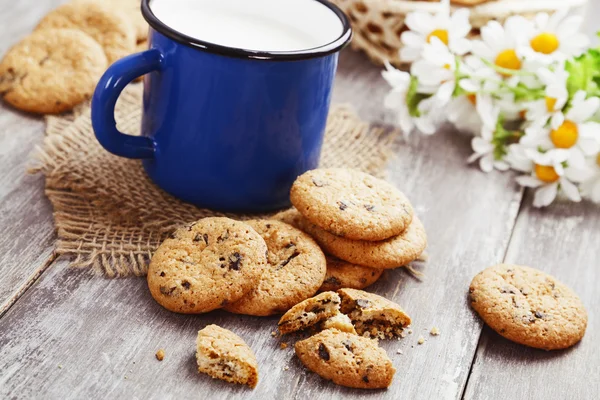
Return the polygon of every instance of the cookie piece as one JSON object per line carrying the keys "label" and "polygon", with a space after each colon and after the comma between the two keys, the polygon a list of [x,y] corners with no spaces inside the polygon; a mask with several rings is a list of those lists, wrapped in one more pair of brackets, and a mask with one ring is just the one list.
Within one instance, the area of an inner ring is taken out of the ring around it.
{"label": "cookie piece", "polygon": [[213,324],[207,326],[198,332],[196,358],[199,372],[207,374],[215,379],[219,379],[234,383],[247,385],[252,388],[256,387],[258,380],[258,369],[256,357],[251,349],[239,336],[228,330]]}
{"label": "cookie piece", "polygon": [[278,323],[278,328],[281,334],[285,334],[305,329],[314,325],[326,319],[338,314],[340,310],[340,298],[338,294],[334,292],[324,292],[314,297],[304,300],[293,307],[284,314]]}
{"label": "cookie piece", "polygon": [[94,1],[77,1],[60,6],[45,16],[35,29],[40,30],[52,28],[65,28],[78,29],[90,36],[101,45],[110,64],[130,54],[134,51],[136,43],[134,28],[129,23],[127,18],[116,8]]}
{"label": "cookie piece", "polygon": [[327,270],[324,282],[319,291],[335,291],[342,288],[346,288],[363,289],[371,285],[377,281],[383,273],[385,269],[376,269],[353,264],[343,261],[331,256],[326,256],[327,264]]}
{"label": "cookie piece", "polygon": [[332,329],[336,329],[343,332],[349,332],[347,333],[357,334],[357,333],[350,319],[347,315],[342,313],[339,313],[323,321],[320,326],[320,330]]}
{"label": "cookie piece", "polygon": [[35,32],[11,48],[0,63],[0,93],[6,102],[24,111],[47,114],[64,112],[71,109],[76,105],[90,98],[99,79],[107,67],[107,60],[101,46],[89,36],[79,31],[70,29],[53,29],[45,32]]}
{"label": "cookie piece", "polygon": [[326,273],[326,261],[323,253],[315,241],[305,233],[285,223],[272,220],[254,220],[245,222],[258,232],[265,241],[268,249],[268,258],[266,270],[255,288],[235,303],[225,306],[225,310],[241,314],[260,316],[266,316],[283,313],[300,302],[314,295],[322,284]]}
{"label": "cookie piece", "polygon": [[358,334],[369,337],[386,338],[391,338],[395,336],[401,336],[403,329],[411,324],[411,319],[399,305],[381,296],[355,289],[340,289],[337,292],[341,299],[341,311],[349,316]]}
{"label": "cookie piece", "polygon": [[178,230],[161,244],[151,260],[147,278],[150,291],[155,300],[164,307],[172,311],[187,314],[204,313],[237,301],[256,286],[266,266],[266,257],[267,247],[261,236],[247,224],[222,217],[212,217],[202,219],[188,226]]}
{"label": "cookie piece", "polygon": [[332,168],[330,169],[318,169],[309,171],[298,177],[291,188],[290,197],[291,202],[306,219],[323,229],[337,236],[341,236],[351,240],[357,240],[380,241],[400,234],[409,226],[413,218],[413,209],[410,203],[403,193],[387,182],[365,173],[348,169]]}
{"label": "cookie piece", "polygon": [[584,336],[587,325],[587,313],[579,297],[568,287],[551,276],[536,269],[524,266],[501,264],[485,269],[474,277],[469,288],[471,306],[491,328],[509,340],[532,347],[548,350],[564,349],[574,345]]}
{"label": "cookie piece", "polygon": [[377,346],[377,341],[334,329],[328,329],[295,344],[295,353],[305,366],[325,379],[330,380],[339,385],[355,388],[370,389],[384,388],[389,387],[396,371],[384,349]]}
{"label": "cookie piece", "polygon": [[291,209],[278,214],[273,218],[290,224],[302,230],[312,236],[325,252],[350,263],[378,269],[392,269],[404,266],[420,257],[427,245],[427,238],[424,226],[416,215],[412,222],[402,234],[379,242],[351,240],[334,235],[311,223],[295,209]]}

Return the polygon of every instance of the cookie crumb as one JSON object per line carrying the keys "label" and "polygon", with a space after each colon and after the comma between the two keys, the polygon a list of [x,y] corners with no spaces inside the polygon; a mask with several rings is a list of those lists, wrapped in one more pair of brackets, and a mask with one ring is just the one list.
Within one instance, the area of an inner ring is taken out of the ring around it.
{"label": "cookie crumb", "polygon": [[286,349],[288,346],[288,344],[284,342],[283,341],[280,345],[280,349]]}
{"label": "cookie crumb", "polygon": [[403,353],[404,352],[400,349],[399,349],[395,352],[398,354],[402,355]]}
{"label": "cookie crumb", "polygon": [[157,360],[160,361],[162,361],[164,359],[165,353],[163,349],[159,349],[156,353],[155,355]]}
{"label": "cookie crumb", "polygon": [[418,343],[420,345],[424,344],[425,340],[422,336],[420,338],[419,336]]}
{"label": "cookie crumb", "polygon": [[127,380],[129,378],[126,376],[124,376],[124,379]]}
{"label": "cookie crumb", "polygon": [[436,336],[440,335],[441,332],[440,331],[437,327],[434,326],[431,330],[430,333],[432,336]]}
{"label": "cookie crumb", "polygon": [[62,364],[58,364],[58,368],[61,369],[63,368]]}
{"label": "cookie crumb", "polygon": [[286,366],[282,369],[285,371],[289,370],[289,368],[290,367]]}
{"label": "cookie crumb", "polygon": [[277,336],[277,332],[276,331],[272,331],[271,334],[272,338],[273,337]]}
{"label": "cookie crumb", "polygon": [[408,332],[410,334],[414,333],[413,332],[412,329],[409,329]]}

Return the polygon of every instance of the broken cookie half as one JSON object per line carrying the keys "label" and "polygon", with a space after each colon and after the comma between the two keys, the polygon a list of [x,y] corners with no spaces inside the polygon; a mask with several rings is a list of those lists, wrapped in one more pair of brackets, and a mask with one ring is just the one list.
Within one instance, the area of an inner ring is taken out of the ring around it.
{"label": "broken cookie half", "polygon": [[258,368],[256,358],[253,352],[250,348],[239,336],[228,330],[215,325],[209,325],[198,332],[196,357],[199,372],[205,373],[214,378],[224,380],[229,382],[247,385],[252,388],[256,387],[258,380]]}
{"label": "broken cookie half", "polygon": [[325,320],[338,314],[340,310],[340,297],[336,292],[324,292],[314,297],[305,300],[297,304],[285,313],[280,320],[278,324],[278,328],[281,334],[285,334],[306,329]]}
{"label": "broken cookie half", "polygon": [[411,319],[398,304],[378,295],[360,290],[352,289],[340,289],[337,292],[341,299],[341,312],[349,316],[358,334],[363,336],[381,338],[391,338],[395,336],[402,336],[402,332],[404,328],[411,324]]}

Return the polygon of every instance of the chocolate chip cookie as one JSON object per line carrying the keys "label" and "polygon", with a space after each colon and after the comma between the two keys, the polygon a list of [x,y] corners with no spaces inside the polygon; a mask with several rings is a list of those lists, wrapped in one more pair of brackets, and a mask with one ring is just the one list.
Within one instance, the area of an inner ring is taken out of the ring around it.
{"label": "chocolate chip cookie", "polygon": [[413,209],[410,203],[403,193],[387,182],[362,172],[348,169],[333,168],[331,169],[318,169],[307,172],[299,177],[292,186],[290,197],[292,203],[305,218],[322,229],[335,235],[351,240],[380,241],[401,234],[410,224],[413,218]]}
{"label": "chocolate chip cookie", "polygon": [[118,9],[105,4],[90,0],[91,1],[79,1],[65,4],[52,11],[41,20],[36,29],[41,30],[52,28],[64,28],[77,29],[89,35],[101,45],[110,64],[121,58],[130,54],[134,51],[136,44],[136,37],[134,29],[130,24],[126,16]]}
{"label": "chocolate chip cookie", "polygon": [[266,243],[268,250],[268,258],[266,270],[255,288],[236,302],[226,306],[225,310],[236,313],[260,316],[265,316],[284,313],[294,305],[314,295],[322,284],[326,273],[326,263],[325,256],[316,242],[309,236],[303,232],[285,223],[273,220],[244,221],[260,234]]}
{"label": "chocolate chip cookie", "polygon": [[357,333],[350,319],[347,315],[341,312],[323,321],[320,325],[320,330],[332,329],[336,329],[341,331],[350,333],[357,334]]}
{"label": "chocolate chip cookie", "polygon": [[399,235],[382,241],[374,242],[370,241],[352,240],[334,235],[311,223],[295,209],[291,209],[273,216],[276,219],[291,224],[312,236],[325,252],[350,263],[378,269],[392,269],[404,266],[420,257],[427,245],[427,238],[424,226],[416,215],[407,229]]}
{"label": "chocolate chip cookie", "polygon": [[107,60],[101,46],[85,33],[71,29],[53,29],[43,32],[35,32],[11,48],[0,63],[0,93],[6,102],[24,111],[47,114],[60,113],[71,109],[76,105],[91,97],[97,83],[107,66]]}
{"label": "chocolate chip cookie", "polygon": [[342,288],[364,289],[377,281],[383,273],[384,269],[376,269],[349,263],[331,256],[326,256],[327,264],[327,270],[324,282],[319,291],[335,291]]}
{"label": "chocolate chip cookie", "polygon": [[295,353],[305,366],[325,379],[330,380],[339,385],[355,388],[374,389],[389,387],[392,382],[395,370],[384,349],[377,346],[377,341],[334,329],[328,329],[295,344]]}
{"label": "chocolate chip cookie", "polygon": [[381,296],[360,290],[350,289],[340,289],[337,292],[341,299],[341,312],[348,315],[359,335],[364,335],[369,337],[386,338],[390,338],[401,335],[404,328],[411,324],[411,319],[399,305]]}
{"label": "chocolate chip cookie", "polygon": [[257,284],[266,267],[267,257],[267,247],[262,237],[247,224],[222,217],[209,217],[178,230],[161,244],[151,260],[147,278],[150,291],[155,300],[164,307],[172,311],[186,314],[203,313],[225,306],[238,300],[251,291]]}
{"label": "chocolate chip cookie", "polygon": [[205,373],[214,378],[224,380],[229,382],[247,385],[252,388],[256,387],[258,380],[258,369],[256,357],[250,348],[239,336],[228,330],[215,325],[209,325],[198,332],[196,358],[199,372]]}
{"label": "chocolate chip cookie", "polygon": [[579,297],[568,287],[551,276],[536,269],[524,266],[501,264],[485,269],[473,278],[469,289],[471,306],[491,328],[509,340],[532,347],[548,350],[563,349],[574,345],[583,338],[587,325],[587,313]]}
{"label": "chocolate chip cookie", "polygon": [[329,318],[338,314],[340,309],[340,296],[334,292],[324,292],[314,297],[304,300],[293,307],[283,315],[278,324],[278,328],[281,334],[285,334],[305,329],[315,325]]}

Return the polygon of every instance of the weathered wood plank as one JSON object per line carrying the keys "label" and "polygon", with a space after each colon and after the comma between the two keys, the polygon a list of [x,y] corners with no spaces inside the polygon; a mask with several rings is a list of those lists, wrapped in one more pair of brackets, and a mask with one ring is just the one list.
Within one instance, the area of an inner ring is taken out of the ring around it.
{"label": "weathered wood plank", "polygon": [[[275,392],[282,398],[328,398],[341,394],[361,398],[365,393],[340,388],[306,372],[293,355],[292,349],[280,350],[278,340],[270,337],[277,320],[234,316],[219,312],[198,316],[180,316],[165,311],[151,299],[143,279],[109,280],[90,276],[86,271],[68,270],[62,261],[44,274],[38,283],[23,296],[0,321],[0,370],[4,371],[0,380],[0,397],[23,393],[45,393],[48,397],[79,398],[101,392],[115,398],[176,398],[208,393],[215,399],[236,395],[252,398],[273,398]],[[413,137],[408,144],[400,145],[390,168],[390,179],[410,196],[428,231],[430,261],[422,267],[426,277],[421,283],[403,270],[388,271],[373,290],[401,303],[414,318],[413,334],[402,340],[382,342],[399,371],[390,390],[376,392],[383,398],[457,398],[462,393],[481,328],[480,322],[470,313],[464,294],[472,275],[484,265],[501,260],[504,255],[518,208],[520,193],[507,174],[492,177],[464,165],[470,151],[469,138],[447,131],[430,138]],[[261,381],[255,391],[234,387],[197,375],[193,358],[195,333],[207,323],[217,323],[240,334],[257,353],[261,370]],[[371,66],[362,56],[347,51],[342,58],[335,98],[337,102],[351,102],[359,108],[363,117],[381,122],[390,117],[381,112],[380,103],[386,88],[377,68]],[[158,363],[153,355],[160,346],[168,352],[165,361]],[[435,325],[443,332],[439,337],[430,337],[428,332]],[[420,335],[428,340],[423,346],[416,345]],[[404,355],[395,354],[400,347]]]}
{"label": "weathered wood plank", "polygon": [[[528,265],[538,268],[554,276],[572,288],[582,299],[589,313],[589,323],[586,335],[581,343],[568,350],[551,352],[532,349],[512,343],[488,328],[484,329],[466,393],[465,399],[495,399],[499,398],[516,399],[596,399],[600,391],[600,359],[597,348],[600,338],[600,322],[597,317],[600,306],[598,291],[600,280],[600,208],[596,205],[588,204],[574,205],[569,203],[554,206],[542,212],[527,205],[519,215],[506,258],[506,262]],[[530,204],[532,199],[528,194],[524,204]]]}
{"label": "weathered wood plank", "polygon": [[[51,259],[54,240],[54,232],[50,205],[43,195],[43,176],[26,176],[26,167],[30,153],[43,136],[44,124],[42,118],[19,113],[0,102],[0,181],[0,226],[3,234],[0,239],[0,316],[45,268]],[[45,12],[61,2],[57,0],[50,0],[34,6],[29,2],[4,1],[0,5],[0,25],[2,29],[0,40],[0,55],[4,54],[10,46],[29,32]]]}

